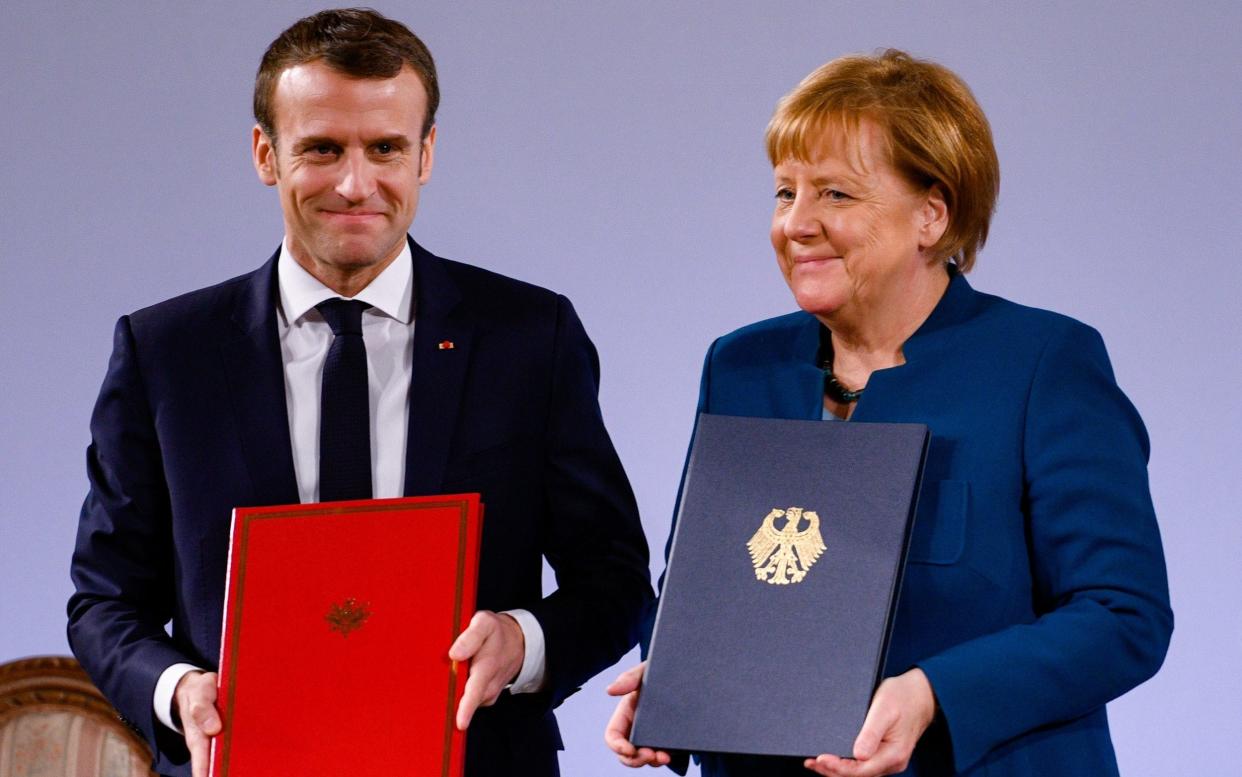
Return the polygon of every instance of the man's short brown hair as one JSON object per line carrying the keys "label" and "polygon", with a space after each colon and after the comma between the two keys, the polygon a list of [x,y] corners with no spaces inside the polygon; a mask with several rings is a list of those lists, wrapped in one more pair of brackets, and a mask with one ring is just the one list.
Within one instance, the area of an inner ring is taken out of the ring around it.
{"label": "man's short brown hair", "polygon": [[874,122],[885,136],[889,161],[908,182],[919,188],[939,187],[949,209],[949,225],[934,249],[938,259],[954,261],[962,272],[969,271],[985,241],[999,191],[1000,171],[989,123],[965,82],[946,67],[891,49],[874,56],[857,55],[838,58],[816,69],[779,102],[766,132],[767,153],[773,166],[791,158],[808,161],[829,130],[840,129],[852,140],[864,119]]}
{"label": "man's short brown hair", "polygon": [[255,120],[272,141],[276,140],[273,98],[278,77],[287,68],[319,60],[342,74],[357,78],[393,78],[407,65],[419,76],[427,95],[427,105],[421,135],[426,137],[432,126],[440,97],[434,61],[425,44],[404,25],[365,7],[325,10],[299,20],[279,35],[264,53],[255,81],[253,103]]}

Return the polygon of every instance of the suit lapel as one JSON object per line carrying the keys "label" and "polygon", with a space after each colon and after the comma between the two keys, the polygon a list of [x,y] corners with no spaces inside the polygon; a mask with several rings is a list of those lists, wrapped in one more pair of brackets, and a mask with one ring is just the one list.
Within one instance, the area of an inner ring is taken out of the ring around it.
{"label": "suit lapel", "polygon": [[427,252],[411,239],[416,302],[408,433],[404,492],[406,496],[434,494],[441,490],[471,353],[474,325],[459,307],[462,294],[446,270],[442,260]]}
{"label": "suit lapel", "polygon": [[299,497],[293,463],[283,371],[276,322],[276,267],[278,253],[250,277],[236,298],[232,313],[232,329],[221,345],[224,365],[241,443],[241,453],[251,480],[256,505],[298,503]]}

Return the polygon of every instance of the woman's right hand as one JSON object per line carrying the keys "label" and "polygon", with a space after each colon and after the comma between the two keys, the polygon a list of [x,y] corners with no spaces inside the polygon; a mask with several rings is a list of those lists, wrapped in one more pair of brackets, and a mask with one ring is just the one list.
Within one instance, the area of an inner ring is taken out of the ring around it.
{"label": "woman's right hand", "polygon": [[616,753],[622,764],[632,767],[669,765],[671,758],[667,752],[645,748],[636,748],[629,740],[645,666],[644,662],[621,674],[606,690],[609,695],[621,697],[604,733],[604,739],[607,746]]}

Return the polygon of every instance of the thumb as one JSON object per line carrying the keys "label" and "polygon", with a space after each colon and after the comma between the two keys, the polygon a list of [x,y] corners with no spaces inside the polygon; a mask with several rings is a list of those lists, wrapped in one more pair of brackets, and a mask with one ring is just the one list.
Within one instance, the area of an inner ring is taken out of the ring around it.
{"label": "thumb", "polygon": [[453,661],[465,661],[474,657],[491,633],[494,623],[486,617],[492,614],[481,611],[474,615],[469,625],[456,639],[450,648],[448,655]]}
{"label": "thumb", "polygon": [[867,715],[861,730],[855,741],[853,755],[856,760],[863,761],[870,759],[876,754],[885,735],[892,722],[892,712],[886,706],[873,703]]}
{"label": "thumb", "polygon": [[640,687],[645,668],[644,662],[623,672],[605,689],[608,694],[614,696],[622,696],[634,691]]}
{"label": "thumb", "polygon": [[865,761],[874,756],[879,747],[881,740],[881,734],[874,729],[865,725],[856,739],[854,744],[853,753],[854,758],[859,761]]}

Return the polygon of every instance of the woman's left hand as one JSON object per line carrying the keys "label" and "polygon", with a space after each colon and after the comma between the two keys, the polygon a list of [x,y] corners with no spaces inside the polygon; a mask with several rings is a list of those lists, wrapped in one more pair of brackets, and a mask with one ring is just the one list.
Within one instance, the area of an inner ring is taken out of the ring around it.
{"label": "woman's left hand", "polygon": [[901,675],[884,680],[877,689],[862,728],[854,744],[853,760],[825,754],[805,761],[806,769],[828,777],[875,777],[900,773],[906,769],[916,743],[933,720],[936,703],[930,683],[921,669],[915,668]]}

